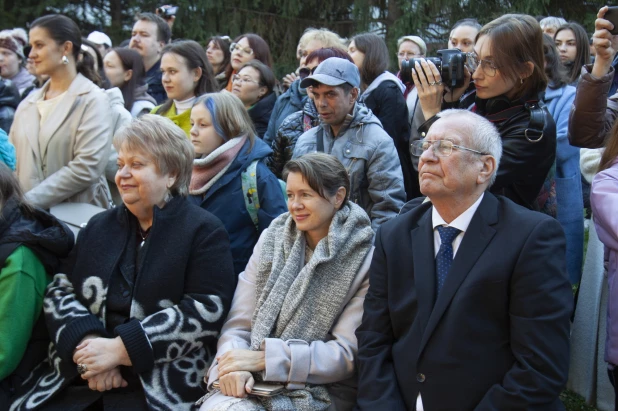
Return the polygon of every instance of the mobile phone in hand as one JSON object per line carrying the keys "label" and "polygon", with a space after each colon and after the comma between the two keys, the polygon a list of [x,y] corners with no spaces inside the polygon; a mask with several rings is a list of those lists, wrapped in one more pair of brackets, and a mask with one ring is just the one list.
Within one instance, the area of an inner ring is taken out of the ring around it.
{"label": "mobile phone in hand", "polygon": [[613,24],[614,28],[609,32],[613,35],[618,35],[618,6],[611,6],[613,7],[609,7],[604,16],[604,19],[609,21]]}

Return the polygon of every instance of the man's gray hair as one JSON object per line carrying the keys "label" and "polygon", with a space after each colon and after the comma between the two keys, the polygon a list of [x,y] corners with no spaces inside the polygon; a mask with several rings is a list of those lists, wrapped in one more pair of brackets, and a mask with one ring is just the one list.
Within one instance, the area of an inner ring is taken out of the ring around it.
{"label": "man's gray hair", "polygon": [[495,159],[496,165],[494,172],[490,178],[489,187],[495,182],[502,154],[502,142],[500,134],[496,127],[490,121],[483,117],[468,110],[456,109],[449,109],[441,112],[437,115],[441,119],[445,119],[451,117],[460,117],[465,120],[458,124],[457,128],[465,132],[468,140],[469,148],[491,155]]}

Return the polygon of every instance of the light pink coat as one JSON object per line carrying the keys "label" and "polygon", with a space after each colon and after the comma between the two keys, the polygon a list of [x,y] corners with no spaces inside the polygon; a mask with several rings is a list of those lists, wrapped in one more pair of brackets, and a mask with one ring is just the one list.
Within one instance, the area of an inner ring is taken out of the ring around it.
{"label": "light pink coat", "polygon": [[[341,313],[332,327],[327,341],[315,341],[309,344],[300,340],[285,341],[277,338],[267,338],[262,345],[265,355],[266,368],[263,373],[264,381],[282,382],[290,389],[302,388],[295,385],[287,386],[290,381],[311,384],[329,384],[328,388],[332,401],[331,410],[350,410],[354,407],[356,399],[356,356],[358,347],[355,331],[362,321],[364,299],[369,286],[368,272],[373,252],[372,248],[352,283],[341,309]],[[262,244],[266,230],[264,230],[244,271],[240,274],[230,313],[223,327],[218,344],[217,357],[232,349],[250,349],[251,320],[255,309],[255,283]],[[218,393],[203,404],[199,411],[207,410],[212,406],[230,398]],[[219,378],[216,359],[208,371],[208,388],[212,389],[212,383]]]}

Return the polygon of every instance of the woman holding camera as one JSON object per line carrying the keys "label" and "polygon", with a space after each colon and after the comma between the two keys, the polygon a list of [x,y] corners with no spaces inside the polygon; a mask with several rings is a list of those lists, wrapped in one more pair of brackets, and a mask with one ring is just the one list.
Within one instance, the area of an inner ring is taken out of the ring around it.
{"label": "woman holding camera", "polygon": [[469,109],[491,121],[500,130],[503,146],[503,154],[496,180],[490,190],[495,194],[500,194],[527,208],[537,209],[536,199],[556,156],[556,130],[554,121],[540,98],[541,93],[545,91],[548,81],[544,71],[543,34],[537,21],[532,16],[507,14],[485,25],[479,32],[473,53],[468,60],[472,73],[466,68],[464,86],[447,91],[439,71],[432,62],[423,60],[413,68],[413,78],[418,91],[423,114],[427,120],[419,129],[422,137],[437,119],[441,110],[447,108],[459,108],[459,99],[473,79],[476,90],[475,102]]}
{"label": "woman holding camera", "polygon": [[[324,153],[310,153],[286,163],[284,175],[287,182],[288,212],[278,217],[261,236],[245,271],[240,274],[230,313],[222,330],[215,361],[207,374],[209,391],[217,379],[221,392],[210,394],[200,411],[273,410],[352,410],[356,401],[355,357],[357,350],[357,340],[354,332],[361,322],[364,298],[369,286],[368,269],[371,261],[373,232],[369,218],[362,208],[348,200],[350,183],[347,171],[337,159]],[[279,395],[268,397],[246,396],[253,392],[254,384],[261,381],[283,385]]]}

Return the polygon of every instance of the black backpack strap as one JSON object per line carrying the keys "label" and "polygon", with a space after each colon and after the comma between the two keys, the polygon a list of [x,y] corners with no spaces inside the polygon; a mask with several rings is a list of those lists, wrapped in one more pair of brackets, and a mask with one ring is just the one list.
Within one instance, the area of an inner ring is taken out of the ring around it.
{"label": "black backpack strap", "polygon": [[324,131],[322,127],[318,127],[317,133],[316,136],[316,148],[317,152],[324,152]]}
{"label": "black backpack strap", "polygon": [[527,128],[524,132],[526,138],[529,142],[536,143],[541,141],[543,137],[543,131],[545,127],[545,113],[543,107],[544,106],[542,102],[531,101],[525,103],[524,107],[529,111],[530,115],[530,121]]}

